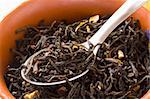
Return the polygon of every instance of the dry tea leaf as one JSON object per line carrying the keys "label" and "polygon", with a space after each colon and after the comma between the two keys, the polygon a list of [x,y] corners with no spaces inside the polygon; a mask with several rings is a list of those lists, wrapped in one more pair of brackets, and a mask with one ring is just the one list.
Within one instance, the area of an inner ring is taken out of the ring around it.
{"label": "dry tea leaf", "polygon": [[117,63],[120,64],[124,64],[120,61],[122,60],[111,58],[105,58],[106,61]]}
{"label": "dry tea leaf", "polygon": [[140,88],[140,85],[138,85],[134,87],[133,90],[133,91],[137,92]]}
{"label": "dry tea leaf", "polygon": [[38,63],[40,62],[36,62],[34,66],[33,67],[33,73],[36,74],[38,73]]}
{"label": "dry tea leaf", "polygon": [[97,86],[99,90],[102,90],[103,88],[104,87],[102,82],[98,82],[98,86]]}
{"label": "dry tea leaf", "polygon": [[[16,50],[21,53],[15,53],[14,51],[15,56],[12,64],[8,67],[7,72],[5,76],[9,90],[16,99],[22,99],[23,97],[26,99],[85,99],[111,99],[109,98],[118,99],[122,99],[126,98],[136,99],[143,96],[150,86],[148,85],[150,76],[149,75],[149,65],[148,42],[149,42],[144,33],[142,33],[138,24],[131,20],[128,20],[119,25],[109,36],[104,43],[100,44],[100,48],[97,55],[93,55],[93,50],[95,46],[88,42],[90,46],[90,50],[85,49],[85,47],[81,44],[89,39],[93,34],[102,24],[106,22],[107,18],[102,16],[99,20],[91,19],[90,22],[86,19],[87,23],[84,24],[85,20],[79,21],[72,24],[66,24],[66,22],[59,22],[54,21],[51,25],[47,24],[40,24],[34,28],[31,27],[24,30],[25,35],[25,39],[20,41],[16,42],[17,48]],[[41,82],[46,83],[59,81],[61,80],[65,80],[68,82],[60,85],[52,86],[36,86],[30,83],[34,82],[33,81],[37,83]],[[86,69],[89,69],[89,73],[85,75],[80,79],[72,81],[69,81],[69,78],[74,77],[79,74]],[[25,77],[30,80],[29,82],[20,77],[21,67],[27,69],[25,73]],[[30,62],[23,63],[31,56]],[[77,32],[74,31],[78,25]],[[36,57],[32,57],[33,53]],[[38,51],[38,55],[35,55]],[[20,65],[23,64],[24,66]]]}
{"label": "dry tea leaf", "polygon": [[89,18],[89,22],[94,23],[98,22],[99,18],[99,15],[94,15],[96,16],[93,16]]}
{"label": "dry tea leaf", "polygon": [[150,54],[150,40],[148,44],[149,52]]}
{"label": "dry tea leaf", "polygon": [[128,77],[133,77],[134,75],[134,73],[128,73]]}
{"label": "dry tea leaf", "polygon": [[61,87],[57,90],[57,92],[59,95],[63,95],[64,94],[68,91],[66,87],[63,86]]}

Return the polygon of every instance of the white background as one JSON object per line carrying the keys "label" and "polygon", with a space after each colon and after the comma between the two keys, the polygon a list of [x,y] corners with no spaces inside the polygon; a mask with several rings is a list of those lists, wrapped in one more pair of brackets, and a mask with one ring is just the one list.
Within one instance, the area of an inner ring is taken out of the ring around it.
{"label": "white background", "polygon": [[10,12],[13,10],[23,2],[28,0],[0,0],[0,21]]}

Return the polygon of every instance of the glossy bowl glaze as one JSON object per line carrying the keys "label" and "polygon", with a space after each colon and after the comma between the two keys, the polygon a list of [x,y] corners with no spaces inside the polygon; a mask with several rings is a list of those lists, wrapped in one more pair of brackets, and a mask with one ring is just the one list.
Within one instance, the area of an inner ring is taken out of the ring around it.
{"label": "glossy bowl glaze", "polygon": [[[6,16],[2,22],[0,22],[0,97],[3,99],[12,99],[14,98],[9,91],[6,86],[3,76],[5,71],[8,64],[12,58],[11,56],[10,49],[15,47],[15,40],[18,39],[22,38],[22,34],[16,34],[15,31],[17,29],[23,27],[27,25],[34,25],[36,24],[42,19],[46,20],[47,22],[51,22],[55,20],[66,20],[70,22],[76,21],[96,14],[104,15],[108,14],[112,14],[116,9],[120,7],[124,0],[75,0],[30,0],[24,3],[8,15]],[[150,30],[150,11],[144,8],[141,8],[133,14],[133,17],[140,20],[142,27],[143,30]]]}

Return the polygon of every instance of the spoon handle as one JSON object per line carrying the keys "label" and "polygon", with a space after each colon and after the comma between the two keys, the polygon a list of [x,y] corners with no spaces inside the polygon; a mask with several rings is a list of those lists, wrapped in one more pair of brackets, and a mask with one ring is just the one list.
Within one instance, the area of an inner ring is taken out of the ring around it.
{"label": "spoon handle", "polygon": [[149,0],[126,0],[126,2],[113,14],[101,28],[88,40],[94,45],[97,45],[99,43],[103,43],[104,41],[113,30],[122,22],[126,19],[133,13],[138,9],[147,1]]}

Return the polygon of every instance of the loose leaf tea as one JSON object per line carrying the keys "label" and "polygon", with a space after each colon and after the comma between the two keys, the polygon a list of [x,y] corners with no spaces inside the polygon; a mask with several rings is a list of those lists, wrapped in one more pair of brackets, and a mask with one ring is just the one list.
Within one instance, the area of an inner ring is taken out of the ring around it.
{"label": "loose leaf tea", "polygon": [[[5,74],[5,78],[8,88],[12,94],[18,99],[59,99],[111,99],[138,98],[142,97],[150,88],[150,57],[148,49],[148,45],[149,41],[145,34],[141,29],[139,21],[131,18],[125,21],[114,30],[107,38],[103,44],[99,44],[100,47],[96,56],[94,56],[93,51],[95,47],[89,42],[91,47],[88,51],[82,46],[80,44],[88,40],[107,20],[109,16],[101,16],[96,15],[88,19],[81,20],[81,21],[68,24],[63,21],[55,21],[51,24],[45,24],[43,20],[36,26],[28,26],[16,32],[24,32],[24,40],[16,40],[16,48],[11,50],[14,54],[14,58],[12,62],[8,67],[8,69]],[[58,85],[48,86],[41,86],[35,85],[30,82],[26,82],[21,76],[21,69],[24,69],[24,76],[31,81],[44,83],[57,81],[66,80],[66,83]],[[68,79],[78,75],[85,71],[85,70],[89,69],[88,73],[82,77],[73,81],[69,81]]]}

